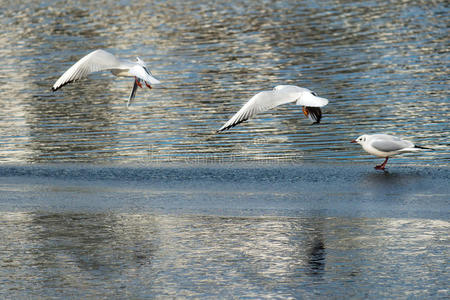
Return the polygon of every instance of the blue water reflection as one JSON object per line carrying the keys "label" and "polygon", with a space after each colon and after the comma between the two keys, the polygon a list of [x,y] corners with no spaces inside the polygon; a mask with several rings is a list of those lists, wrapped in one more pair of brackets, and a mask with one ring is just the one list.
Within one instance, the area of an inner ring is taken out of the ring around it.
{"label": "blue water reflection", "polygon": [[[368,219],[316,218],[258,218],[184,216],[118,213],[101,214],[57,213],[36,213],[7,213],[0,217],[2,233],[0,251],[4,252],[0,272],[4,285],[3,294],[26,299],[30,296],[95,298],[99,297],[140,298],[171,297],[213,298],[217,297],[272,298],[320,298],[337,297],[396,298],[411,295],[418,298],[448,297],[446,269],[445,240],[448,230],[448,222],[416,219]],[[20,244],[10,236],[20,237]]]}
{"label": "blue water reflection", "polygon": [[[104,1],[79,5],[56,1],[40,3],[31,1],[20,4],[5,5],[1,12],[0,40],[4,46],[0,51],[0,136],[2,140],[0,161],[30,162],[140,162],[202,160],[227,160],[238,161],[269,160],[314,161],[326,159],[346,162],[370,158],[359,148],[347,142],[362,133],[385,132],[401,135],[427,146],[435,147],[436,151],[398,158],[398,162],[405,164],[447,164],[449,159],[447,136],[449,111],[448,98],[448,31],[444,20],[448,10],[445,1],[387,1],[348,3],[344,1],[295,1],[261,2],[220,1],[210,4],[194,1]],[[125,105],[131,85],[130,80],[114,78],[107,74],[97,74],[55,93],[50,92],[51,84],[77,59],[96,48],[104,48],[124,58],[132,58],[138,55],[147,61],[152,71],[165,84],[150,91],[139,91],[135,104],[128,110]],[[324,110],[323,124],[312,127],[295,106],[285,106],[251,120],[226,134],[218,135],[214,133],[245,101],[258,91],[271,88],[280,83],[309,87],[332,101]]]}

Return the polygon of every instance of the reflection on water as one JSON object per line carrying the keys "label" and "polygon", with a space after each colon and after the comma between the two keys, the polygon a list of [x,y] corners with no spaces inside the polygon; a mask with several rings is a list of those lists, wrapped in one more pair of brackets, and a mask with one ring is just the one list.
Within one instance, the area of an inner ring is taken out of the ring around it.
{"label": "reflection on water", "polygon": [[[389,132],[412,138],[425,145],[437,147],[437,151],[399,158],[399,162],[419,161],[434,164],[448,163],[449,155],[447,136],[449,111],[448,98],[447,44],[448,32],[444,19],[448,11],[445,1],[383,1],[351,3],[344,1],[280,1],[276,2],[254,1],[221,1],[210,4],[199,1],[102,1],[94,3],[74,4],[56,1],[5,4],[0,12],[0,66],[0,161],[47,161],[102,162],[114,160],[123,162],[210,159],[238,160],[281,159],[299,160],[338,159],[346,161],[369,158],[359,148],[347,142],[362,133]],[[95,48],[105,48],[123,58],[142,57],[164,84],[150,91],[139,90],[136,103],[128,110],[125,105],[132,82],[105,74],[96,74],[85,80],[54,93],[49,90],[55,80],[76,60]],[[324,110],[323,125],[311,127],[296,106],[285,106],[263,115],[222,135],[213,134],[243,103],[258,91],[270,88],[281,83],[309,87],[332,101]]]}
{"label": "reflection on water", "polygon": [[69,296],[78,298],[109,297],[153,298],[178,296],[201,297],[269,297],[330,297],[347,298],[357,295],[365,295],[371,298],[393,298],[411,295],[418,298],[448,295],[446,269],[449,222],[417,219],[348,219],[319,217],[311,218],[234,217],[113,213],[35,213],[3,213],[0,218],[1,237],[0,241],[2,292],[11,297],[60,297]]}

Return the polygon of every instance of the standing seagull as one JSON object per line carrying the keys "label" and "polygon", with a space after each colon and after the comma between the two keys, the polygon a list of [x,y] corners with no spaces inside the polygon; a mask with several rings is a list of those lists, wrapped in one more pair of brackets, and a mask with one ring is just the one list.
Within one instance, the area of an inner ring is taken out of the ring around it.
{"label": "standing seagull", "polygon": [[316,96],[318,95],[308,89],[290,85],[278,85],[270,91],[264,91],[260,92],[251,98],[235,115],[220,128],[217,132],[221,132],[237,125],[245,121],[259,113],[286,103],[296,102],[296,105],[303,105],[303,112],[309,119],[315,123],[319,123],[322,115],[320,107],[327,105],[329,100]]}
{"label": "standing seagull", "polygon": [[351,143],[359,143],[367,153],[380,157],[384,157],[385,161],[380,165],[375,166],[375,169],[380,170],[384,170],[387,163],[389,157],[395,155],[408,152],[415,152],[430,148],[423,147],[415,145],[411,142],[392,135],[382,134],[376,134],[370,135],[364,134],[366,135],[362,135],[356,139],[351,141]]}
{"label": "standing seagull", "polygon": [[128,100],[127,107],[130,105],[135,96],[137,87],[142,87],[142,80],[148,88],[152,88],[150,84],[160,84],[160,81],[153,77],[151,73],[148,69],[144,61],[137,57],[135,62],[124,60],[120,60],[110,53],[103,50],[99,49],[90,53],[82,58],[65,72],[55,83],[52,88],[53,92],[67,84],[87,76],[88,74],[99,71],[110,70],[115,76],[126,77],[135,77],[134,84],[132,91]]}

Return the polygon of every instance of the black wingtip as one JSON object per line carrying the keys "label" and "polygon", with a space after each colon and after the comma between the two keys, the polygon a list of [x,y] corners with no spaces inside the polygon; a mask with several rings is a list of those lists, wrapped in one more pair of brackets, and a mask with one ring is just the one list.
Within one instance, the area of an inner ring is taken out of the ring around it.
{"label": "black wingtip", "polygon": [[318,107],[304,107],[303,110],[306,116],[312,121],[313,121],[312,125],[319,124],[320,124],[321,119],[322,117],[322,113],[320,108]]}
{"label": "black wingtip", "polygon": [[237,122],[226,127],[220,129],[216,131],[216,133],[220,133],[222,132],[230,129],[248,120],[248,118],[244,118],[246,119],[243,119]]}
{"label": "black wingtip", "polygon": [[428,150],[435,150],[432,148],[426,147],[415,145],[414,148],[416,148]]}
{"label": "black wingtip", "polygon": [[69,84],[77,80],[70,80],[66,82],[56,87],[56,89],[53,85],[52,90],[53,92],[63,87],[68,84]]}
{"label": "black wingtip", "polygon": [[229,126],[229,127],[222,128],[215,131],[217,132],[214,133],[219,134],[220,134],[232,127],[233,126]]}

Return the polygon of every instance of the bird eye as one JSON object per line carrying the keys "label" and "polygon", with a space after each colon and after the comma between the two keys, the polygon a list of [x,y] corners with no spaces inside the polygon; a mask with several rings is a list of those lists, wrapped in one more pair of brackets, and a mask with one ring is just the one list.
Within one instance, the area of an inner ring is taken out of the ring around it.
{"label": "bird eye", "polygon": [[319,95],[315,92],[311,92],[311,94],[317,97]]}

